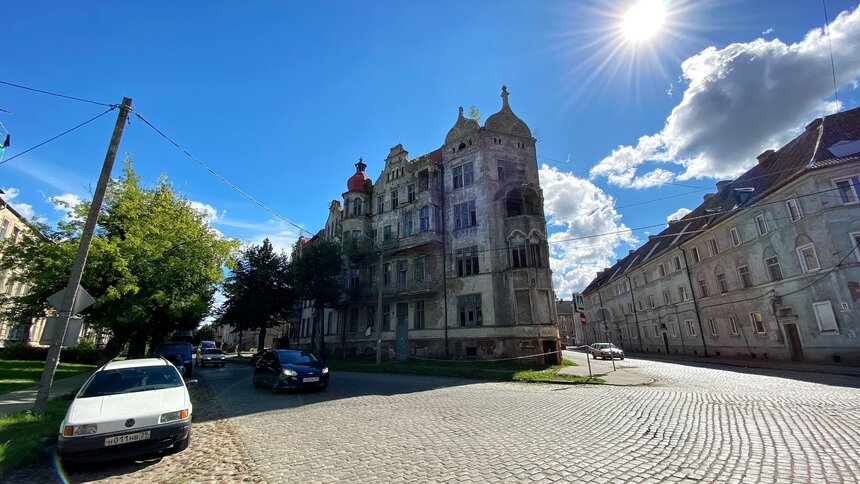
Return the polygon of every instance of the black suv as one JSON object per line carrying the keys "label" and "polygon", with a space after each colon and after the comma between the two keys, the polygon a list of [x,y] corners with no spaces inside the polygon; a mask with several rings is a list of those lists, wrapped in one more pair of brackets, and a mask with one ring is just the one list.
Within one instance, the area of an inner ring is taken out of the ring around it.
{"label": "black suv", "polygon": [[164,357],[176,366],[185,377],[191,376],[193,365],[193,351],[191,343],[181,342],[166,342],[158,345],[155,351],[155,355]]}

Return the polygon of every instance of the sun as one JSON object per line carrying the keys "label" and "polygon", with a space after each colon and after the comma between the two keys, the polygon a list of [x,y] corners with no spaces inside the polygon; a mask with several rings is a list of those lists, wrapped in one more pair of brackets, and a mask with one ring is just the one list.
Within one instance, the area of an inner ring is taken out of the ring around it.
{"label": "sun", "polygon": [[625,14],[621,26],[621,30],[628,41],[636,43],[644,41],[655,35],[660,29],[663,24],[665,16],[664,4],[662,0],[638,0]]}

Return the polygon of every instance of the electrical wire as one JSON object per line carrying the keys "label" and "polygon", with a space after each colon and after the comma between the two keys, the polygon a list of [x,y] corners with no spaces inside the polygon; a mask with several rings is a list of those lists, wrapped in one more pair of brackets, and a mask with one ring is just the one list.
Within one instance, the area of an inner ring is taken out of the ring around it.
{"label": "electrical wire", "polygon": [[834,91],[834,96],[835,102],[839,103],[838,96],[838,90],[835,71],[835,65],[833,56],[833,52],[831,38],[829,28],[829,21],[827,13],[826,4],[826,0],[822,0],[823,11],[824,15],[825,23],[824,28],[824,32],[828,40],[833,83]]}
{"label": "electrical wire", "polygon": [[81,102],[104,106],[106,107],[115,106],[114,104],[101,102],[78,97],[63,94],[39,89],[17,84],[6,81],[0,80],[0,84],[6,85],[34,92]]}
{"label": "electrical wire", "polygon": [[96,116],[85,121],[53,137],[38,144],[4,160],[0,161],[0,165],[7,163],[18,157],[19,157],[44,145],[61,137],[85,125],[90,123],[107,114],[117,107],[115,105],[111,105],[109,109]]}
{"label": "electrical wire", "polygon": [[311,233],[309,231],[270,208],[257,199],[240,188],[220,174],[211,168],[184,148],[136,111],[132,110],[132,113],[139,119],[184,154],[228,186],[271,214],[277,218],[285,222],[299,230],[299,237],[305,232]]}

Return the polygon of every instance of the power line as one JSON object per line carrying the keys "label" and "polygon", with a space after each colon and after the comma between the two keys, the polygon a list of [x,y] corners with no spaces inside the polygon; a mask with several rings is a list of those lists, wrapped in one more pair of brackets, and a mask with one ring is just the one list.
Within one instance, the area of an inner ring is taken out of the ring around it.
{"label": "power line", "polygon": [[211,168],[184,148],[137,112],[132,110],[133,114],[167,141],[214,176],[239,193],[277,218],[300,230],[299,231],[299,237],[304,232],[309,232],[304,228],[298,225],[269,207],[231,182],[223,176]]}
{"label": "power line", "polygon": [[825,21],[824,32],[828,40],[829,50],[831,65],[832,75],[834,90],[834,97],[836,102],[838,103],[838,91],[836,78],[835,71],[835,65],[833,56],[833,52],[831,38],[829,30],[829,23],[826,6],[826,0],[822,0],[822,3]]}
{"label": "power line", "polygon": [[13,156],[5,160],[0,161],[0,165],[7,163],[18,157],[19,157],[44,145],[61,137],[107,114],[117,107],[115,105],[111,105],[109,109],[96,116],[65,131],[24,151]]}
{"label": "power line", "polygon": [[87,103],[99,105],[107,107],[111,106],[115,106],[115,104],[105,103],[69,95],[43,90],[0,80],[0,84],[6,85],[30,91],[48,95],[77,101]]}

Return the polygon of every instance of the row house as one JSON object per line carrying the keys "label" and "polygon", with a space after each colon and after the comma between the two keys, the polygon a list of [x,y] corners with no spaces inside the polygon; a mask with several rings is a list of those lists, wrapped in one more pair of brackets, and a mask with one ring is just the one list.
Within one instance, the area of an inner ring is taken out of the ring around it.
{"label": "row house", "polygon": [[[400,143],[390,149],[375,183],[366,173],[367,165],[360,159],[340,200],[331,201],[326,227],[314,236],[341,243],[344,250],[343,304],[317,315],[311,306],[302,311],[297,345],[308,345],[315,326],[323,331],[327,351],[337,354],[366,355],[375,354],[378,340],[385,357],[471,358],[482,359],[525,357],[557,351],[559,338],[549,264],[542,191],[539,184],[535,142],[528,127],[509,107],[507,89],[502,88],[502,109],[488,118],[483,126],[460,113],[440,148],[413,159]],[[297,244],[313,243],[302,239]]]}
{"label": "row house", "polygon": [[778,150],[768,150],[760,155],[755,166],[734,180],[718,182],[716,193],[705,195],[702,204],[607,269],[601,271],[585,290],[589,338],[611,341],[631,351],[741,358],[752,358],[856,364],[860,359],[858,301],[860,297],[860,130],[860,107],[813,120],[799,136]]}

